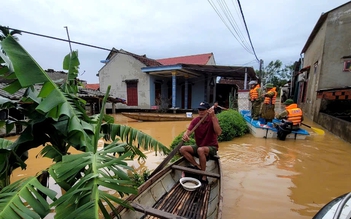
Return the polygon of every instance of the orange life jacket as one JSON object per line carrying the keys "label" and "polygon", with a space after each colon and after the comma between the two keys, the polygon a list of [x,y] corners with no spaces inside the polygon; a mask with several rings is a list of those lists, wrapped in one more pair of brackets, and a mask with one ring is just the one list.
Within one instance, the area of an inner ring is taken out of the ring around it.
{"label": "orange life jacket", "polygon": [[295,104],[291,104],[284,109],[286,109],[288,113],[287,120],[293,123],[293,125],[300,125],[300,124],[302,121],[302,116],[303,114],[301,109],[297,107],[297,104],[293,103]]}
{"label": "orange life jacket", "polygon": [[273,92],[274,94],[275,95],[271,98],[269,97],[265,97],[264,102],[264,104],[270,104],[274,105],[276,102],[276,97],[277,95],[276,88],[274,87],[272,88],[267,92],[269,93]]}
{"label": "orange life jacket", "polygon": [[258,91],[260,87],[260,85],[258,84],[252,89],[251,89],[249,93],[251,101],[253,101],[257,99],[258,99],[259,95]]}

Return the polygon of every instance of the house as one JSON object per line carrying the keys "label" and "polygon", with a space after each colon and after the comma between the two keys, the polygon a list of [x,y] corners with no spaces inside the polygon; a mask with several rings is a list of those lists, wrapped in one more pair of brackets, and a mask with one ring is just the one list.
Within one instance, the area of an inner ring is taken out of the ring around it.
{"label": "house", "polygon": [[292,82],[294,85],[294,99],[303,110],[305,116],[310,118],[330,131],[351,143],[351,51],[350,47],[351,39],[351,1],[322,14],[317,22],[301,52],[301,58],[297,65],[301,65],[299,69],[294,75]]}
{"label": "house", "polygon": [[239,89],[237,85],[223,86],[218,86],[217,77],[227,77],[246,82],[257,78],[252,67],[232,66],[220,66],[216,65],[213,53],[168,58],[154,60],[143,55],[139,55],[123,50],[118,50],[113,48],[107,57],[104,66],[100,69],[98,73],[100,85],[100,89],[103,93],[110,84],[111,88],[111,95],[118,96],[127,100],[127,105],[120,106],[119,110],[136,110],[159,109],[161,108],[175,110],[195,110],[201,101],[214,102],[222,92],[222,100],[228,100],[230,95],[232,95]]}

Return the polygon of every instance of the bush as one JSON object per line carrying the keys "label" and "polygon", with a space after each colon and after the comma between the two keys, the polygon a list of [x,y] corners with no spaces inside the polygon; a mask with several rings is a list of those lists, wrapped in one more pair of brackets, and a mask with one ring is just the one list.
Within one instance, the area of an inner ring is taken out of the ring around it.
{"label": "bush", "polygon": [[[185,130],[176,137],[174,139],[172,142],[170,147],[171,149],[172,150],[179,145],[179,144],[182,140],[182,137],[184,133],[187,130]],[[185,144],[182,145],[195,145],[194,133],[192,133],[189,137],[189,141],[183,143]]]}
{"label": "bush", "polygon": [[234,137],[238,137],[244,135],[244,134],[249,132],[248,126],[247,125],[244,119],[239,112],[235,110],[230,109],[228,110],[222,111],[221,113],[217,114],[217,115],[222,131],[221,135],[218,137],[218,141],[229,141],[233,139]]}

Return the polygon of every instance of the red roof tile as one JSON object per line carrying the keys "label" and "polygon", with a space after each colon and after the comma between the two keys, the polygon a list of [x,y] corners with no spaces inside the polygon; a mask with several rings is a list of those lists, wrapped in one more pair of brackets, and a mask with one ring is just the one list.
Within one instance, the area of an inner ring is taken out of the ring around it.
{"label": "red roof tile", "polygon": [[99,83],[95,84],[86,84],[85,88],[91,89],[94,90],[99,90]]}
{"label": "red roof tile", "polygon": [[183,64],[191,64],[206,65],[209,60],[213,55],[212,53],[208,53],[206,54],[202,54],[186,56],[176,57],[161,59],[156,60],[161,63],[163,65],[173,65],[182,63]]}

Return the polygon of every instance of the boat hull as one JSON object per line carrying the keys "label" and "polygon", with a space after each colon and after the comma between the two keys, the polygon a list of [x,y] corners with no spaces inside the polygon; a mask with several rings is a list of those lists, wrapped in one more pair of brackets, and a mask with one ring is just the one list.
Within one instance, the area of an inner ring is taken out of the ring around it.
{"label": "boat hull", "polygon": [[[273,125],[272,123],[262,124],[257,120],[253,120],[251,117],[250,112],[251,111],[243,110],[240,113],[244,118],[249,128],[250,132],[254,137],[261,138],[277,138],[277,130]],[[305,130],[300,128],[298,131],[293,131],[285,137],[287,138],[285,139],[289,139],[304,140],[310,134]],[[281,121],[277,120],[272,121],[275,123],[279,123]]]}
{"label": "boat hull", "polygon": [[191,116],[192,117],[187,117],[185,113],[185,115],[175,114],[171,114],[153,113],[140,113],[136,112],[134,113],[122,112],[121,114],[126,117],[140,121],[190,121],[194,118]]}
{"label": "boat hull", "polygon": [[[116,209],[120,212],[120,217],[124,219],[137,218],[141,218],[146,215],[153,216],[160,218],[194,218],[194,216],[186,216],[191,212],[196,212],[196,218],[216,219],[220,219],[222,215],[222,203],[223,199],[222,195],[221,168],[219,159],[211,160],[207,161],[206,168],[206,173],[208,173],[208,184],[203,185],[195,191],[187,191],[180,185],[179,181],[182,176],[182,172],[191,164],[183,158],[181,158],[156,174],[142,185],[138,189],[138,195],[131,195],[126,200],[137,210],[135,211],[120,206]],[[200,209],[198,206],[205,205]],[[204,194],[203,196],[199,196],[198,194]]]}
{"label": "boat hull", "polygon": [[345,194],[340,196],[334,199],[325,205],[313,218],[314,219],[331,219],[335,218],[342,219],[347,219],[351,218],[351,193],[347,193]]}

